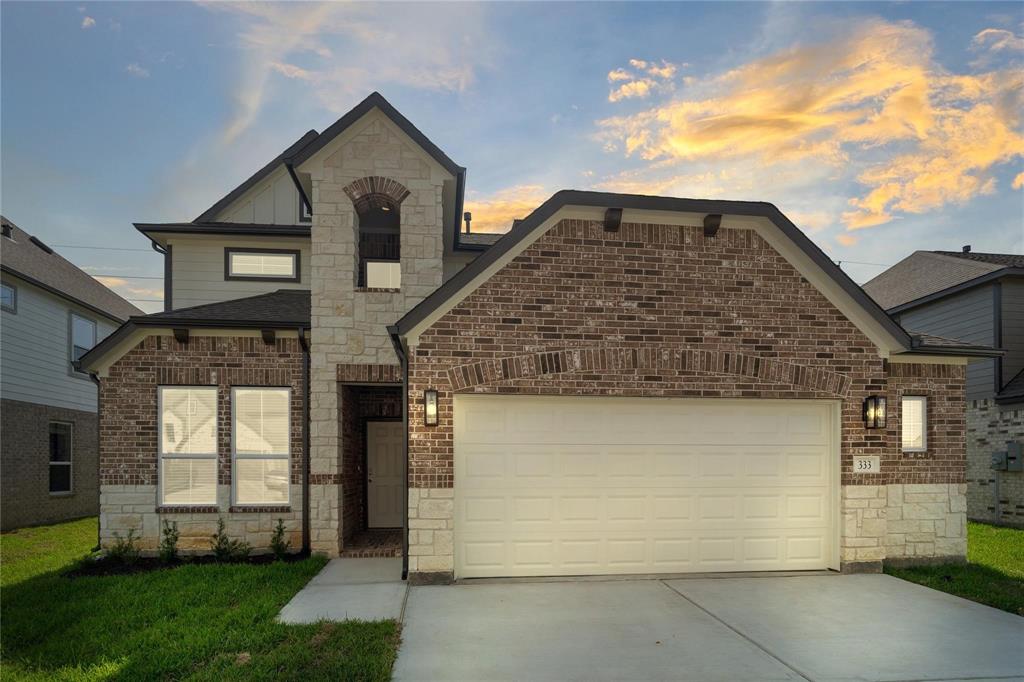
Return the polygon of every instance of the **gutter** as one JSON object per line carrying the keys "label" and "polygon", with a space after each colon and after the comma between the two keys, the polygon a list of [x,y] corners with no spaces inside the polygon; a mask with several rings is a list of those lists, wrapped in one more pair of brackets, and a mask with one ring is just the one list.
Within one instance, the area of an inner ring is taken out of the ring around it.
{"label": "gutter", "polygon": [[403,547],[401,580],[408,581],[409,565],[408,559],[409,553],[409,501],[409,412],[408,408],[409,370],[408,355],[399,335],[396,326],[390,325],[387,329],[393,344],[395,351],[399,358],[402,371],[402,412],[403,434],[403,472],[405,496],[403,504],[403,520],[402,533]]}
{"label": "gutter", "polygon": [[310,348],[305,336],[306,329],[300,325],[297,329],[299,342],[303,355],[303,450],[302,483],[303,494],[302,509],[302,555],[309,555],[311,551],[310,528],[311,505],[310,500]]}
{"label": "gutter", "polygon": [[97,542],[92,551],[97,552],[102,549],[101,538],[101,526],[99,520],[102,517],[100,505],[101,497],[101,476],[102,474],[100,449],[101,445],[101,433],[102,407],[100,385],[100,380],[95,373],[89,373],[88,375],[95,385],[97,390],[97,416],[96,439],[97,479],[97,509],[98,513],[97,532]]}

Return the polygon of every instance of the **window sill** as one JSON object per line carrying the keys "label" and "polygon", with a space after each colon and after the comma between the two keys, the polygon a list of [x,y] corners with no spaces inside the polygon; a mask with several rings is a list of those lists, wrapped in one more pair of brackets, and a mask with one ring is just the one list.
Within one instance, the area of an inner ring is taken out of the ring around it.
{"label": "window sill", "polygon": [[65,492],[49,492],[49,497],[64,498],[72,497],[75,495],[74,491],[67,491]]}
{"label": "window sill", "polygon": [[366,287],[358,287],[354,290],[357,292],[368,293],[400,293],[402,289],[395,287],[397,288],[388,288]]}
{"label": "window sill", "polygon": [[219,508],[215,505],[204,505],[186,506],[158,506],[155,511],[160,514],[175,514],[198,513],[219,513]]}
{"label": "window sill", "polygon": [[229,508],[229,513],[290,513],[292,508],[288,505],[236,505]]}

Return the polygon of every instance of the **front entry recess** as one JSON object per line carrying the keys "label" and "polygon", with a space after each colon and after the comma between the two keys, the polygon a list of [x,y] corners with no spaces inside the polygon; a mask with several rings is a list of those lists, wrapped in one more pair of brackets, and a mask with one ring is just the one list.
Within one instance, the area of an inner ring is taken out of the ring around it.
{"label": "front entry recess", "polygon": [[368,421],[367,426],[367,494],[368,524],[369,528],[393,528],[402,526],[404,495],[402,458],[404,451],[404,440],[403,425],[402,421]]}

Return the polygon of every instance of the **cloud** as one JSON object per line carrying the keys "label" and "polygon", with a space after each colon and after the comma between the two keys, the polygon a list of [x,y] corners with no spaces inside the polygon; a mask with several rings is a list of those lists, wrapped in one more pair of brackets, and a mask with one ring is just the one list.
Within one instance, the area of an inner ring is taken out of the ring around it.
{"label": "cloud", "polygon": [[88,29],[93,27],[97,24],[94,18],[90,16],[85,16],[81,23],[81,29]]}
{"label": "cloud", "polygon": [[489,66],[494,42],[483,25],[484,8],[467,5],[437,6],[407,5],[397,12],[394,5],[347,3],[229,3],[211,2],[203,4],[209,11],[226,13],[238,19],[237,47],[243,52],[242,73],[233,92],[234,112],[221,134],[224,144],[233,141],[256,121],[268,99],[274,95],[275,76],[304,82],[309,96],[329,112],[342,113],[371,91],[392,85],[438,92],[464,92],[475,82],[478,70]]}
{"label": "cloud", "polygon": [[472,212],[472,228],[474,232],[506,232],[511,228],[513,220],[524,218],[542,203],[550,197],[552,193],[540,185],[519,185],[501,190],[489,196],[480,198],[468,198],[465,203],[465,210]]}
{"label": "cloud", "polygon": [[127,65],[124,70],[128,74],[138,78],[149,78],[150,74],[149,70],[134,62]]}
{"label": "cloud", "polygon": [[738,164],[757,172],[778,167],[825,168],[838,179],[848,176],[860,186],[841,218],[850,229],[883,224],[902,214],[925,212],[995,191],[994,168],[1024,154],[1024,138],[1020,129],[1024,76],[1013,68],[973,74],[950,74],[934,61],[931,34],[911,23],[864,20],[819,43],[792,46],[689,84],[684,97],[653,104],[642,112],[600,120],[598,138],[605,148],[647,161],[649,176],[656,176],[667,167]]}
{"label": "cloud", "polygon": [[848,233],[841,233],[836,236],[836,240],[840,245],[848,247],[854,246],[859,240],[857,235]]}
{"label": "cloud", "polygon": [[659,63],[636,59],[629,59],[630,70],[623,68],[617,68],[611,71],[607,75],[608,82],[613,85],[622,83],[609,92],[608,101],[615,102],[632,98],[645,98],[655,92],[664,92],[671,91],[673,85],[671,81],[679,66],[687,66],[674,64],[663,60]]}
{"label": "cloud", "polygon": [[162,300],[164,293],[163,288],[153,288],[133,285],[125,278],[109,276],[94,276],[95,279],[105,286],[113,290],[123,297],[129,300],[151,299]]}
{"label": "cloud", "polygon": [[1003,29],[989,28],[981,31],[973,37],[972,45],[977,49],[987,49],[995,51],[1005,50],[1016,51],[1024,51],[1024,37],[1016,35],[1011,31]]}
{"label": "cloud", "polygon": [[1020,189],[1024,188],[1024,171],[1015,176],[1012,182],[1012,189]]}

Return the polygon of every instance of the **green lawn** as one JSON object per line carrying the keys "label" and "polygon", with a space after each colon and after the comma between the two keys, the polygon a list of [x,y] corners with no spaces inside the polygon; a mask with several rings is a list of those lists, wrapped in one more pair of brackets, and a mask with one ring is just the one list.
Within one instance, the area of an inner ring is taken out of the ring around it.
{"label": "green lawn", "polygon": [[886,572],[898,577],[1020,615],[1024,615],[1024,530],[998,527],[980,523],[968,522],[968,563],[964,565],[951,565],[895,569],[887,567]]}
{"label": "green lawn", "polygon": [[296,562],[258,565],[190,565],[132,575],[68,578],[59,573],[89,552],[96,542],[96,518],[22,530],[0,536],[0,656],[0,677],[5,680],[142,680],[165,679],[216,680],[388,680],[400,637],[396,622],[358,623],[327,623],[305,626],[286,626],[273,621],[279,610],[326,562],[319,556]]}

